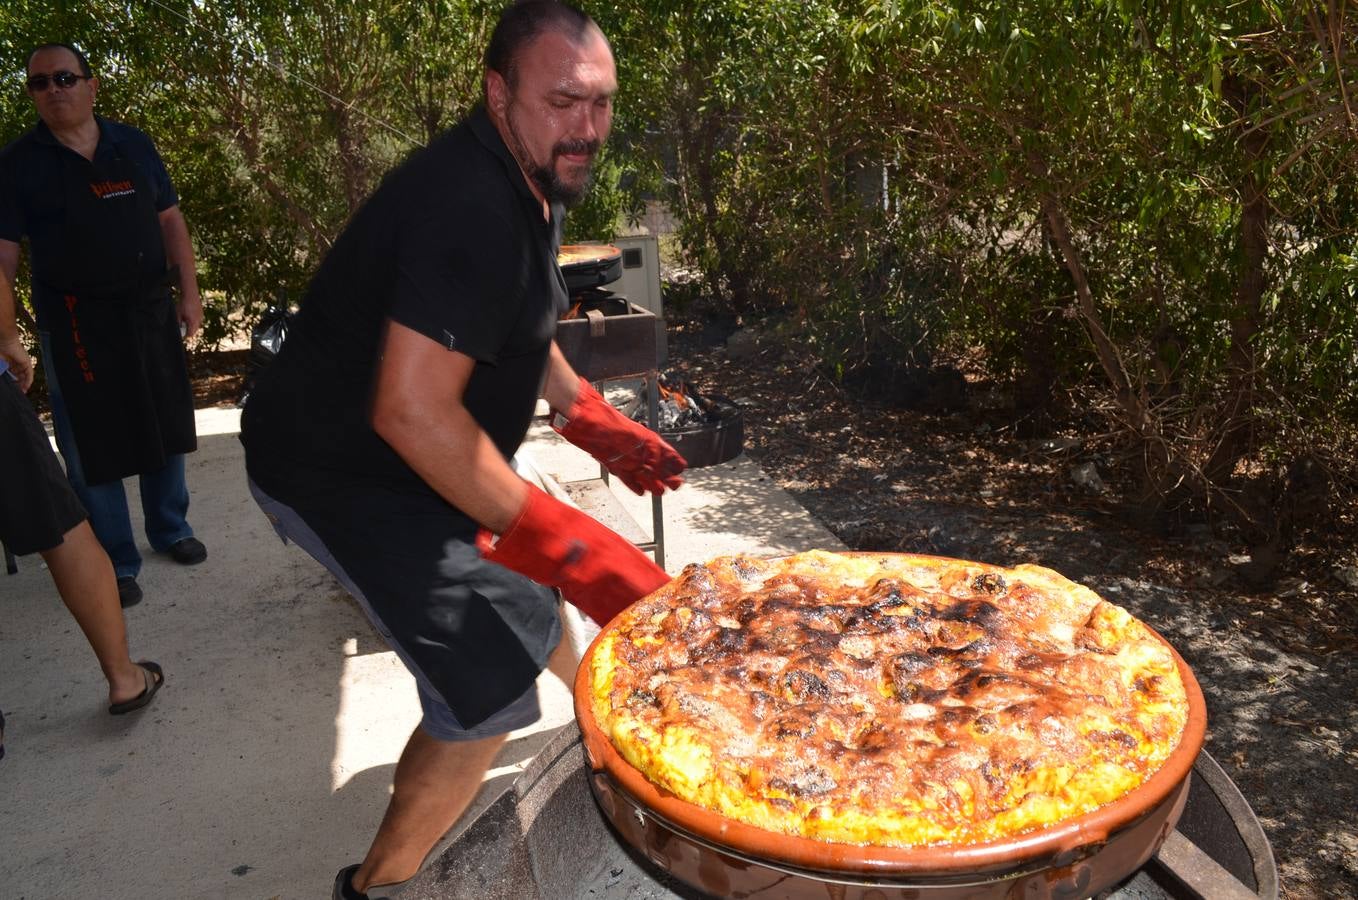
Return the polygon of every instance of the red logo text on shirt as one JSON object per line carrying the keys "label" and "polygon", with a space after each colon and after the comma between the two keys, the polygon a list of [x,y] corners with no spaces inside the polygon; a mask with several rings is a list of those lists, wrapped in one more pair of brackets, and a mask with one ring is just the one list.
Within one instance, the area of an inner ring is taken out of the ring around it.
{"label": "red logo text on shirt", "polygon": [[90,187],[93,193],[100,199],[107,199],[135,194],[135,188],[130,180],[91,182]]}
{"label": "red logo text on shirt", "polygon": [[84,379],[88,383],[95,382],[95,376],[89,363],[87,351],[82,342],[79,331],[79,325],[76,313],[77,298],[72,295],[65,295],[65,304],[70,316],[70,324],[72,337],[76,358]]}

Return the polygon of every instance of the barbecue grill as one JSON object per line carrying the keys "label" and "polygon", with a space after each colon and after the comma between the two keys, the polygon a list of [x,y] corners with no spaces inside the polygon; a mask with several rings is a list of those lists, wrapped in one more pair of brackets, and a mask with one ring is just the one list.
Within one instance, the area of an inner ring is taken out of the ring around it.
{"label": "barbecue grill", "polygon": [[[655,314],[602,287],[618,280],[622,270],[622,252],[612,245],[565,245],[558,256],[560,268],[570,294],[571,308],[559,322],[555,339],[560,350],[577,374],[594,383],[621,379],[642,381],[647,410],[646,425],[657,431],[658,377],[657,335],[659,331]],[[652,530],[649,538],[619,503],[608,486],[608,471],[601,465],[599,478],[587,479],[560,485],[575,505],[643,550],[653,551],[657,566],[665,567],[662,496],[652,495]]]}
{"label": "barbecue grill", "polygon": [[[401,900],[502,900],[698,900],[713,896],[688,886],[637,851],[612,830],[591,795],[590,774],[577,725],[565,724],[510,787],[461,830],[442,854],[397,895]],[[1100,900],[1238,900],[1278,898],[1279,885],[1271,848],[1248,804],[1214,760],[1204,750],[1194,763],[1183,813],[1157,854],[1115,888],[1097,895]],[[893,900],[929,897],[928,889],[899,884],[871,887],[826,880],[824,886],[827,900],[858,895]],[[709,866],[748,870],[761,862],[736,858],[714,847]],[[725,896],[777,898],[787,895],[779,889],[780,872],[770,868],[767,888],[759,893],[732,893]],[[1052,896],[1082,897],[1076,886],[1072,893]]]}

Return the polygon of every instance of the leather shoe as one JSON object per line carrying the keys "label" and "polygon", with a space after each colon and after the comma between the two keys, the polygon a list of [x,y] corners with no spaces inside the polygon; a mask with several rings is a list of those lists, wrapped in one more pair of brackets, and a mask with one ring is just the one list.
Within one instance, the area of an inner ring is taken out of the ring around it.
{"label": "leather shoe", "polygon": [[167,552],[177,562],[184,565],[193,565],[203,562],[207,557],[207,551],[202,542],[191,536],[180,540],[171,545]]}
{"label": "leather shoe", "polygon": [[143,600],[143,592],[134,576],[121,576],[116,579],[121,608],[128,608],[134,606]]}

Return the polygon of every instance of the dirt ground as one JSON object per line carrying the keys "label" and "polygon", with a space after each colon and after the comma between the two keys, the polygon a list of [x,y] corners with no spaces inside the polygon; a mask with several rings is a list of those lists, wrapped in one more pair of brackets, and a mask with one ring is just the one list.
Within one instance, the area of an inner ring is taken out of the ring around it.
{"label": "dirt ground", "polygon": [[[668,329],[670,367],[701,390],[727,396],[743,409],[746,450],[775,481],[851,548],[932,553],[1004,564],[1039,562],[1083,583],[1147,621],[1175,646],[1195,671],[1208,702],[1207,748],[1252,805],[1271,841],[1286,899],[1358,898],[1358,647],[1358,589],[1348,583],[1358,561],[1352,536],[1311,536],[1271,590],[1249,591],[1235,573],[1242,552],[1199,528],[1173,539],[1133,528],[1106,458],[1058,437],[1026,441],[1015,436],[1002,405],[971,384],[965,410],[941,416],[912,412],[861,399],[835,386],[808,363],[805,354],[746,329],[741,336],[699,321],[671,322]],[[247,365],[245,351],[195,355],[192,363],[199,402],[234,403]],[[1102,492],[1075,482],[1071,470],[1092,461],[1107,481]]]}

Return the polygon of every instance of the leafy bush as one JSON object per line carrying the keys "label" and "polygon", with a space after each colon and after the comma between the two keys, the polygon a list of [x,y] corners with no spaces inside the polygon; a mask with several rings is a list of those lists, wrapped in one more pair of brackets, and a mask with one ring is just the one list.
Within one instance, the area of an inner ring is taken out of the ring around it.
{"label": "leafy bush", "polygon": [[[656,0],[595,10],[617,53],[621,86],[614,134],[590,200],[570,219],[571,239],[604,239],[648,197],[666,201],[681,222],[680,238],[708,299],[735,316],[768,316],[794,324],[814,359],[839,378],[886,360],[911,368],[963,353],[1015,387],[1028,420],[1040,427],[1068,388],[1096,389],[1147,512],[1225,513],[1247,532],[1278,536],[1290,505],[1241,502],[1249,479],[1310,460],[1341,490],[1351,490],[1358,428],[1358,124],[1355,33],[1336,8],[1272,0],[1246,4],[1049,0],[810,0],[800,3]],[[144,127],[161,142],[194,230],[211,301],[207,338],[214,340],[282,294],[295,295],[347,217],[397,159],[463,114],[479,96],[480,52],[500,4],[472,0],[131,5],[98,0],[77,7],[16,0],[0,12],[0,51],[18,72],[24,49],[55,34],[85,44],[105,78],[101,110]],[[16,136],[31,116],[14,77],[0,104],[5,133]]]}

